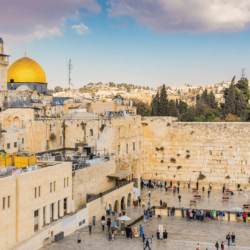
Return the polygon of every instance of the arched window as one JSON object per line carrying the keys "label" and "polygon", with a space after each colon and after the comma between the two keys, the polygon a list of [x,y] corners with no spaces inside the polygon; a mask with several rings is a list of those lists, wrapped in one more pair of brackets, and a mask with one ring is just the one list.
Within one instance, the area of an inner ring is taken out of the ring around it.
{"label": "arched window", "polygon": [[91,136],[93,136],[93,130],[91,128],[89,134]]}

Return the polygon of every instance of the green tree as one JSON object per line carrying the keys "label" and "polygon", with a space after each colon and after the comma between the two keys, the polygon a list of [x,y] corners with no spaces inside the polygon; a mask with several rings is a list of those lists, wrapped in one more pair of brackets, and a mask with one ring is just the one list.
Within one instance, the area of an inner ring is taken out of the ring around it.
{"label": "green tree", "polygon": [[229,88],[226,88],[224,92],[224,95],[225,103],[221,105],[222,110],[222,114],[224,117],[228,114],[236,115],[235,114],[236,108],[235,103],[236,99],[235,98],[235,88],[233,84],[234,83],[231,83]]}
{"label": "green tree", "polygon": [[215,96],[212,91],[211,91],[208,98],[209,100],[209,106],[214,109],[217,108],[218,108],[218,103],[216,101]]}
{"label": "green tree", "polygon": [[160,99],[158,91],[157,93],[153,98],[151,104],[151,115],[154,116],[158,116],[159,114],[159,101]]}
{"label": "green tree", "polygon": [[242,91],[246,101],[248,102],[249,99],[250,101],[250,95],[248,85],[248,80],[244,78],[245,79],[242,79],[235,85],[237,89],[240,89],[238,90]]}
{"label": "green tree", "polygon": [[236,108],[235,110],[235,114],[237,117],[241,117],[243,120],[247,120],[246,119],[248,112],[247,101],[246,103],[245,96],[243,94],[242,90],[237,96],[236,99],[235,104]]}
{"label": "green tree", "polygon": [[129,100],[133,101],[133,106],[137,107],[137,114],[143,116],[150,116],[151,114],[151,108],[149,104],[137,99],[131,99]]}
{"label": "green tree", "polygon": [[166,91],[165,86],[164,84],[163,87],[161,90],[160,96],[159,107],[159,116],[167,116],[169,112],[168,111],[168,100]]}

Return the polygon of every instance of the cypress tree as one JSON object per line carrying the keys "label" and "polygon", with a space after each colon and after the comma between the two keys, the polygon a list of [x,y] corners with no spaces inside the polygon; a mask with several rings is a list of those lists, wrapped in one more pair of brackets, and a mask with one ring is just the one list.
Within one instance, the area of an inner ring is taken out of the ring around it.
{"label": "cypress tree", "polygon": [[209,99],[207,91],[207,89],[205,89],[202,94],[201,97],[201,99],[202,103],[203,103],[209,106]]}
{"label": "cypress tree", "polygon": [[182,114],[184,113],[184,106],[182,101],[180,99],[179,108],[179,113]]}
{"label": "cypress tree", "polygon": [[233,84],[234,83],[231,83],[229,88],[226,89],[224,93],[224,97],[225,101],[224,105],[222,105],[222,114],[225,116],[230,113],[230,114],[235,115],[236,106],[235,105],[235,100],[236,102],[235,95],[235,88]]}
{"label": "cypress tree", "polygon": [[201,95],[197,94],[196,99],[196,103],[200,101],[200,96]]}
{"label": "cypress tree", "polygon": [[152,111],[151,115],[154,116],[158,116],[159,114],[158,115],[159,109],[159,94],[157,91],[157,93],[153,99],[152,100],[151,106],[152,110]]}
{"label": "cypress tree", "polygon": [[244,120],[246,120],[248,111],[247,106],[247,104],[245,100],[245,95],[244,97],[243,92],[240,92],[237,97],[235,103],[236,108],[235,113],[235,115],[239,117],[244,118]]}
{"label": "cypress tree", "polygon": [[209,97],[209,106],[214,109],[217,108],[218,108],[218,103],[216,101],[215,96],[212,91],[211,91],[208,97]]}
{"label": "cypress tree", "polygon": [[162,89],[161,90],[160,98],[159,107],[159,116],[167,116],[169,112],[168,111],[168,102],[167,95],[165,87],[165,84],[164,84]]}
{"label": "cypress tree", "polygon": [[179,106],[178,99],[176,99],[176,108],[178,109]]}

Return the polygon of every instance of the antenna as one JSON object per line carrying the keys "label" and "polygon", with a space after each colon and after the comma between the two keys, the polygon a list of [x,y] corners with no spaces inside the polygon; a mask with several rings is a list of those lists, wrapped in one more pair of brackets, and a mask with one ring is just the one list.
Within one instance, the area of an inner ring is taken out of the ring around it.
{"label": "antenna", "polygon": [[69,76],[68,82],[69,80],[68,84],[68,88],[71,89],[71,85],[73,85],[71,82],[71,72],[73,67],[71,61],[71,60],[70,58],[68,65],[67,63],[68,71],[68,78]]}

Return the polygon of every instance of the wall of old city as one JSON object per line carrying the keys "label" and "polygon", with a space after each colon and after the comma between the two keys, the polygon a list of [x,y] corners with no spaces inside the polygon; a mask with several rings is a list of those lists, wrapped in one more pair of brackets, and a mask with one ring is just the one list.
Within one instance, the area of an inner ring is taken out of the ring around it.
{"label": "wall of old city", "polygon": [[75,171],[75,174],[73,178],[73,185],[72,190],[75,203],[75,209],[77,210],[81,207],[86,204],[86,200],[87,194],[98,194],[114,187],[116,185],[114,180],[110,181],[106,176],[113,173],[116,171],[116,167],[115,158],[117,157],[112,156],[109,161],[96,164]]}
{"label": "wall of old city", "polygon": [[250,137],[248,137],[250,130],[250,124],[246,123],[195,123],[175,122],[176,118],[166,117],[144,117],[142,120],[144,139],[144,152],[145,152],[143,176],[145,179],[158,180],[173,180],[186,182],[189,180],[196,182],[201,172],[206,177],[201,181],[207,184],[211,182],[221,185],[225,183],[234,186],[239,183],[249,184],[250,172]]}

